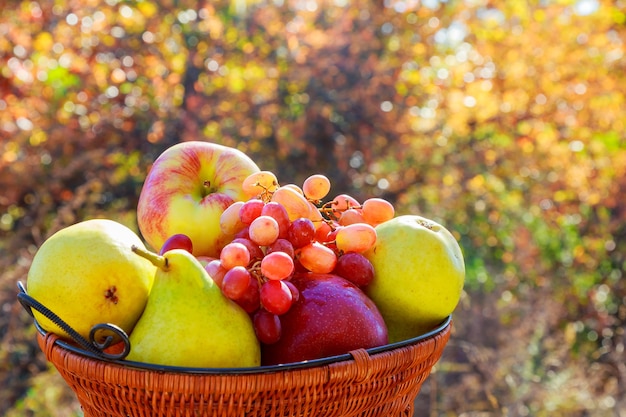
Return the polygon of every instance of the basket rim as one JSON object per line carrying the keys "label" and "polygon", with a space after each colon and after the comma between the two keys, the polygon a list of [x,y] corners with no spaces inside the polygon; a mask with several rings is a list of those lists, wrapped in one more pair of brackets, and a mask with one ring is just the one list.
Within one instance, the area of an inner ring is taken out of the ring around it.
{"label": "basket rim", "polygon": [[[84,357],[118,365],[123,367],[151,371],[191,374],[228,374],[232,375],[243,374],[253,374],[268,373],[288,370],[303,369],[345,361],[353,360],[353,356],[350,352],[343,354],[325,357],[317,359],[273,365],[266,365],[251,367],[240,367],[226,368],[186,367],[163,365],[140,362],[123,359],[113,359],[105,358],[57,337],[53,343],[61,348]],[[450,314],[438,325],[431,330],[418,336],[393,343],[366,349],[362,349],[369,355],[377,354],[416,344],[434,337],[443,332],[451,325],[452,315]],[[44,337],[49,334],[34,320],[38,332]]]}

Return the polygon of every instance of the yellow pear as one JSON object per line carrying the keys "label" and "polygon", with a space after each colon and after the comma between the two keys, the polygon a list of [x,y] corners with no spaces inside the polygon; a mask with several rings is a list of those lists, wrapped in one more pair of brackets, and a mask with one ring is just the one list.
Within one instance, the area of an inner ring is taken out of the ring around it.
{"label": "yellow pear", "polygon": [[365,289],[366,294],[373,300],[379,309],[388,327],[390,343],[415,337],[430,330],[451,314],[458,304],[463,288],[465,276],[465,266],[460,246],[454,237],[446,228],[434,221],[415,215],[402,215],[376,226],[377,239],[375,245],[364,254],[374,266],[374,279]]}
{"label": "yellow pear", "polygon": [[139,362],[170,366],[219,368],[230,367],[251,367],[260,365],[260,345],[256,336],[252,322],[247,312],[234,302],[224,296],[221,290],[194,256],[182,249],[173,249],[160,255],[135,247],[137,254],[150,260],[158,267],[153,287],[144,312],[130,336],[130,352],[126,359]]}
{"label": "yellow pear", "polygon": [[[29,295],[50,309],[80,334],[88,339],[91,328],[98,323],[113,323],[129,334],[145,307],[156,269],[150,262],[135,255],[131,249],[133,245],[143,248],[143,243],[134,231],[116,221],[105,219],[91,219],[74,224],[59,230],[47,239],[38,250],[29,269],[27,280],[27,288]],[[44,329],[64,337],[69,337],[61,328],[34,310],[35,318]]]}

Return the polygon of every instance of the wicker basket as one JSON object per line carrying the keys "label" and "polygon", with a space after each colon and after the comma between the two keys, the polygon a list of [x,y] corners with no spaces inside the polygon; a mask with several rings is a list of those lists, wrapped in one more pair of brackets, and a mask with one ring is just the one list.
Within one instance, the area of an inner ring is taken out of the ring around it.
{"label": "wicker basket", "polygon": [[152,368],[131,362],[102,360],[50,333],[38,333],[38,342],[47,359],[51,362],[76,394],[86,417],[174,417],[204,417],[215,416],[234,417],[273,416],[280,417],[303,416],[319,417],[326,416],[413,416],[414,401],[423,383],[440,357],[450,335],[451,321],[449,317],[445,322],[428,334],[396,344],[369,350],[360,349],[341,356],[302,363],[235,370],[172,368]]}

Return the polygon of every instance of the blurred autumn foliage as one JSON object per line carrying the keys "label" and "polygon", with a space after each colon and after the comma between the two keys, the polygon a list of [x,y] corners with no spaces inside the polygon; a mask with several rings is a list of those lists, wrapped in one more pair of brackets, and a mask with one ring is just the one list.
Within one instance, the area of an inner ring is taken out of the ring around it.
{"label": "blurred autumn foliage", "polygon": [[464,249],[467,267],[466,293],[456,312],[454,333],[441,361],[417,398],[417,416],[626,416],[626,283],[623,272],[626,268],[626,2],[602,0],[517,1],[355,0],[264,0],[254,1],[128,0],[8,1],[0,11],[0,302],[0,414],[8,416],[80,416],[74,396],[48,365],[36,345],[32,321],[16,300],[16,281],[25,279],[31,258],[45,238],[63,226],[91,217],[111,217],[136,229],[134,205],[151,161],[168,146],[185,140],[208,140],[240,148],[284,182],[300,183],[310,173],[324,173],[333,180],[333,193],[348,192],[358,197],[382,196],[394,202],[399,213],[415,213],[438,220],[454,232]]}

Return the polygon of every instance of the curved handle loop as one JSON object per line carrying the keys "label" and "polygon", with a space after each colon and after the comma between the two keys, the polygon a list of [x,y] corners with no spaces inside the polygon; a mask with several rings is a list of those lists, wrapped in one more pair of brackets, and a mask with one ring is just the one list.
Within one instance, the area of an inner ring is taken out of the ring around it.
{"label": "curved handle loop", "polygon": [[[103,359],[116,360],[125,358],[130,351],[130,342],[128,336],[124,330],[114,324],[108,323],[102,323],[94,325],[89,333],[89,341],[81,335],[57,315],[34,298],[27,294],[25,287],[21,282],[17,282],[19,292],[17,296],[18,300],[24,309],[34,318],[33,309],[40,313],[45,317],[53,322],[69,335],[72,340],[77,343],[80,347],[97,356]],[[123,345],[122,351],[118,353],[110,353],[106,351],[118,338],[122,341]],[[44,331],[35,319],[35,324],[40,331]]]}
{"label": "curved handle loop", "polygon": [[360,382],[364,381],[370,377],[372,372],[371,365],[371,360],[370,356],[364,348],[360,348],[355,350],[350,351],[349,353],[353,358],[357,366],[357,371],[356,382]]}

